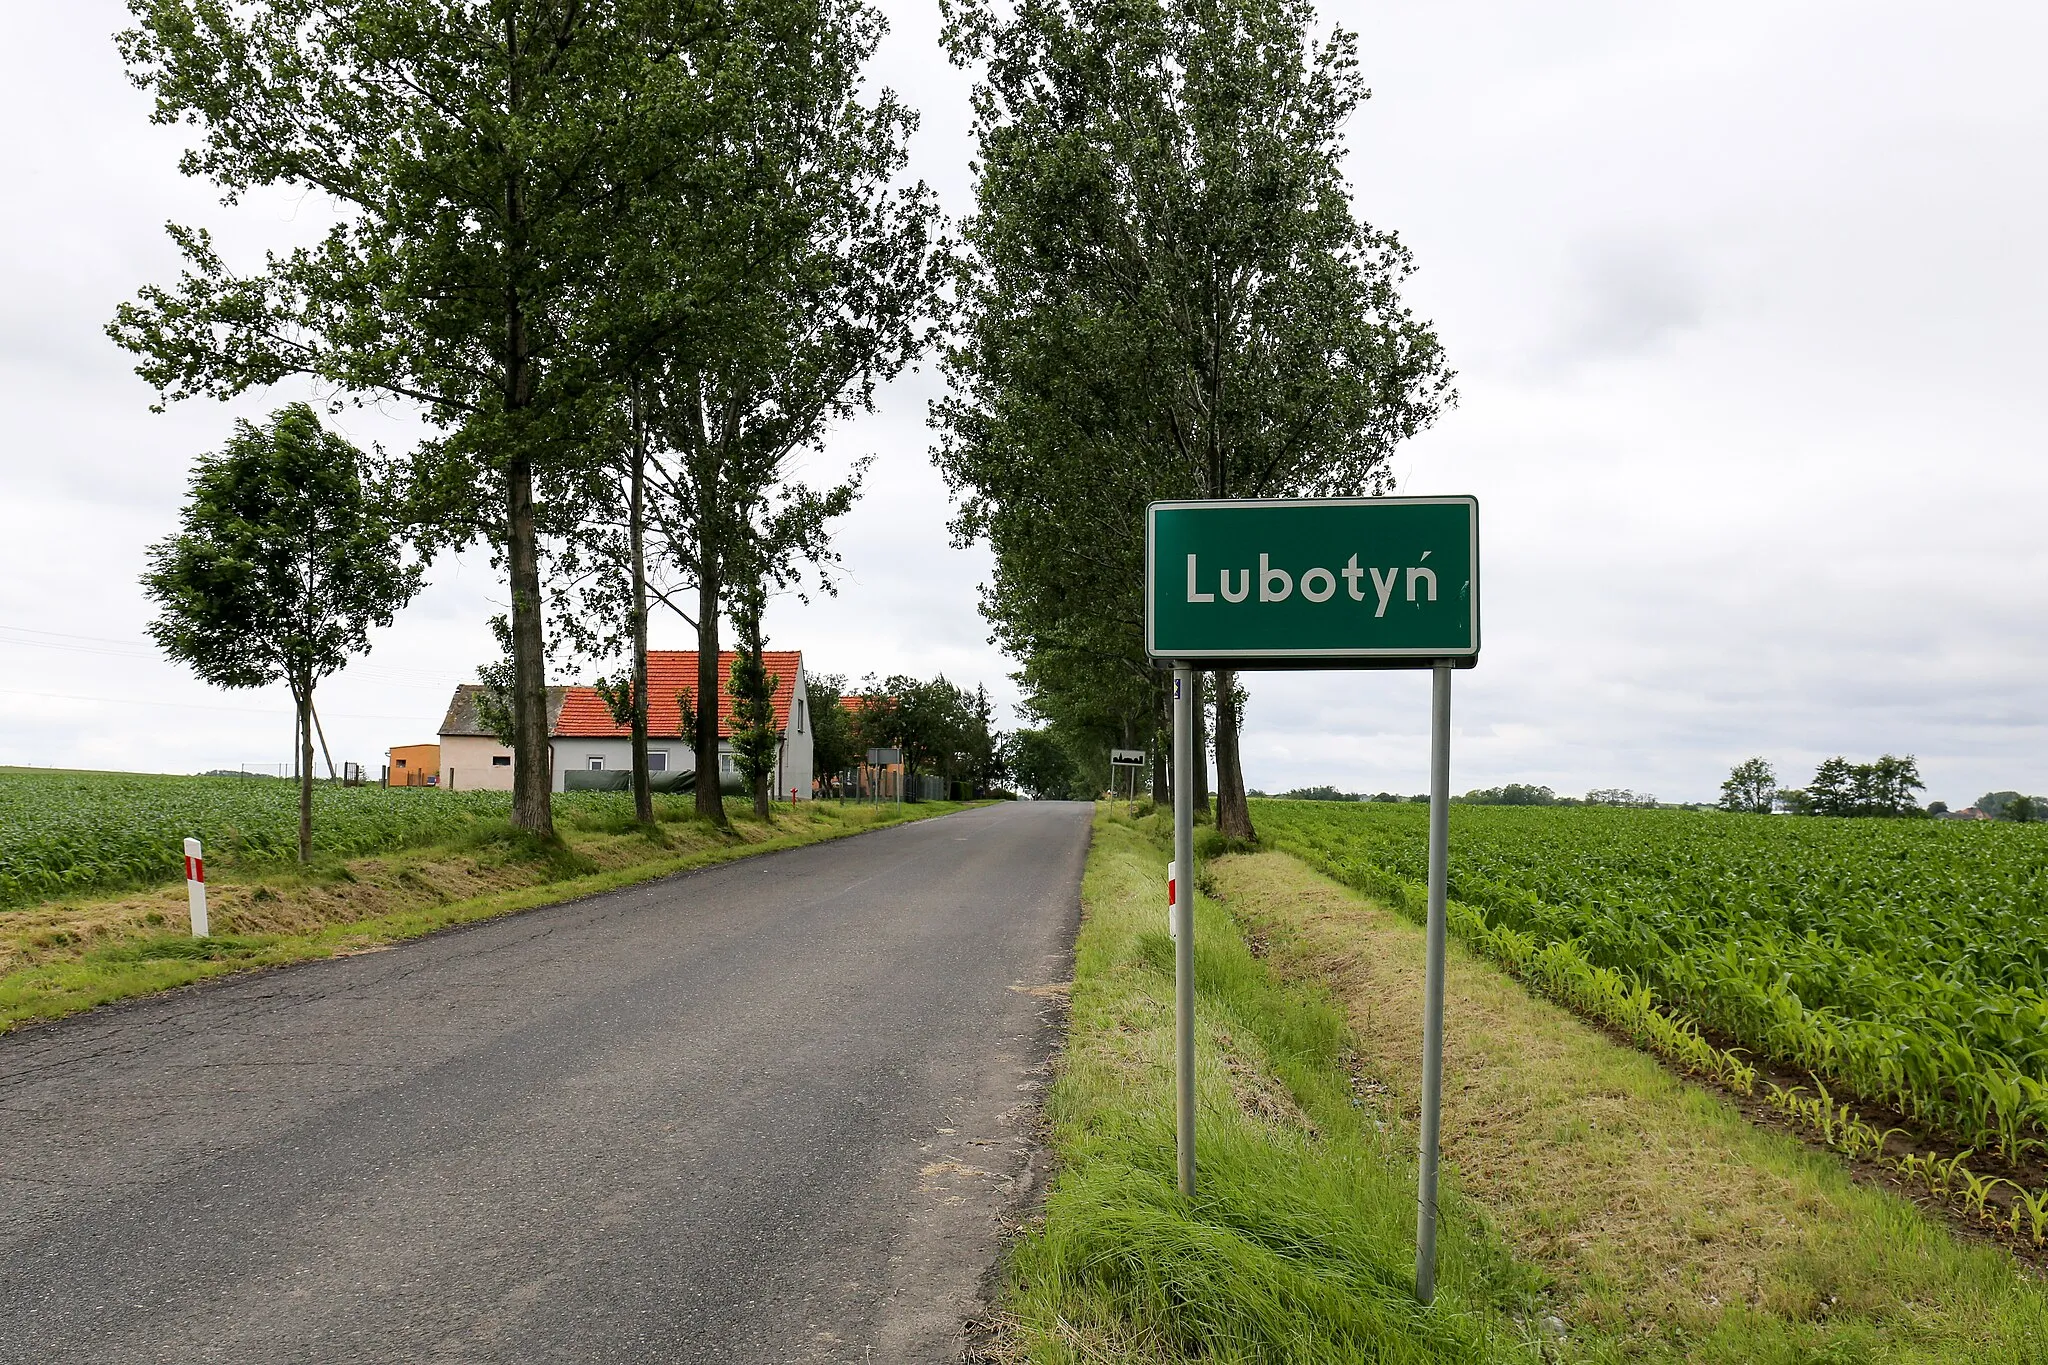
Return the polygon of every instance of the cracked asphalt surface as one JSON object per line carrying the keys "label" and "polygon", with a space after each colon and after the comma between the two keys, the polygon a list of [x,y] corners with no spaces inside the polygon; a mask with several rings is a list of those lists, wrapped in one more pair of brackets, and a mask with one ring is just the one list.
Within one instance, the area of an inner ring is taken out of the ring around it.
{"label": "cracked asphalt surface", "polygon": [[1087,805],[1005,803],[502,918],[390,949],[196,987],[0,1038],[0,1361],[500,1361],[877,1362],[958,1360],[1003,1220],[1034,1179],[1031,1118],[1058,1027],[1056,984],[1069,976],[1089,818]]}

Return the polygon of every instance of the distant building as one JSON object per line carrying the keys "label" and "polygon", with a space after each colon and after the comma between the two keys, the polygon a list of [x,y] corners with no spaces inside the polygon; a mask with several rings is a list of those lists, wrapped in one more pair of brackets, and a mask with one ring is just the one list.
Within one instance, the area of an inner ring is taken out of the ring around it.
{"label": "distant building", "polygon": [[440,760],[440,745],[436,743],[395,746],[388,751],[385,781],[387,786],[435,786],[439,784]]}
{"label": "distant building", "polygon": [[1974,806],[1956,810],[1951,810],[1938,814],[1934,818],[1949,820],[1974,821],[1991,821],[1994,817]]}
{"label": "distant building", "polygon": [[[601,695],[591,686],[552,686],[548,688],[552,789],[564,791],[569,771],[631,772],[631,728],[614,722]],[[808,715],[803,661],[800,651],[764,651],[764,668],[777,681],[773,694],[774,724],[781,737],[771,791],[776,800],[808,800],[813,796],[812,729]],[[441,729],[441,785],[454,790],[512,789],[512,753],[482,724],[476,712],[476,684],[458,686]],[[693,738],[682,734],[678,693],[696,694],[698,655],[696,651],[650,651],[648,656],[649,772],[691,772],[695,767]],[[721,783],[728,786],[739,780],[731,737],[732,700],[728,689],[735,654],[726,651],[719,656],[717,704]]]}
{"label": "distant building", "polygon": [[[480,720],[475,703],[481,688],[473,683],[457,686],[440,730],[440,786],[448,790],[513,790],[513,755]],[[553,685],[547,689],[547,708],[551,728],[561,709],[566,688]]]}

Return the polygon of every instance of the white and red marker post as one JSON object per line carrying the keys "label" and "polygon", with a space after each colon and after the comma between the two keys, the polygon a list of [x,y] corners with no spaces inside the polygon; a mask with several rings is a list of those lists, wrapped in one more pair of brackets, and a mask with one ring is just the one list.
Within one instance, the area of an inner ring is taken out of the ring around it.
{"label": "white and red marker post", "polygon": [[1178,935],[1175,914],[1177,895],[1176,863],[1170,860],[1167,866],[1167,921],[1170,939],[1177,939]]}
{"label": "white and red marker post", "polygon": [[192,936],[203,937],[210,935],[201,842],[195,838],[187,838],[184,842],[185,864]]}

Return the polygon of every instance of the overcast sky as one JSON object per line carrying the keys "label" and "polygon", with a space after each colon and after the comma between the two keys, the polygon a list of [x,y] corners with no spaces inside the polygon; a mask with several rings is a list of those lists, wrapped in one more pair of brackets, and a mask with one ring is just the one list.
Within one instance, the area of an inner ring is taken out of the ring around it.
{"label": "overcast sky", "polygon": [[[2014,4],[1455,4],[1327,4],[1324,17],[1359,30],[1372,100],[1352,124],[1350,166],[1360,213],[1407,240],[1420,267],[1408,299],[1438,326],[1460,378],[1461,406],[1398,455],[1402,493],[1475,493],[1482,502],[1485,658],[1455,689],[1454,787],[1537,781],[1566,792],[1622,785],[1670,799],[1709,799],[1733,762],[1763,753],[1794,783],[1828,754],[1917,753],[1933,797],[1959,805],[1994,787],[2048,792],[2048,349],[2042,243],[2048,240],[2048,8]],[[151,395],[101,329],[119,301],[177,271],[164,222],[208,224],[240,258],[316,234],[321,206],[275,194],[230,211],[174,171],[179,135],[152,126],[109,41],[126,16],[104,0],[10,6],[0,51],[0,183],[9,187],[0,245],[0,763],[179,771],[289,761],[291,722],[283,690],[227,694],[197,683],[146,645],[143,548],[173,528],[191,458],[296,392],[148,412]],[[842,526],[848,580],[840,598],[775,605],[769,637],[823,671],[936,673],[1016,695],[975,607],[987,556],[948,547],[946,490],[929,463],[925,411],[937,385],[928,367],[885,392],[879,413],[836,432],[819,475],[864,452],[877,456],[865,502]],[[1253,675],[1244,745],[1250,783],[1421,791],[1427,783],[1424,675]],[[495,652],[484,622],[506,595],[484,556],[438,562],[429,590],[322,694],[334,756],[376,766],[390,745],[431,739],[451,687]],[[895,25],[875,72],[925,112],[914,167],[957,213],[969,204],[966,82],[937,55],[935,3],[885,3]],[[341,424],[357,441],[404,441],[407,413],[350,413]],[[688,644],[679,623],[659,624],[657,646]]]}

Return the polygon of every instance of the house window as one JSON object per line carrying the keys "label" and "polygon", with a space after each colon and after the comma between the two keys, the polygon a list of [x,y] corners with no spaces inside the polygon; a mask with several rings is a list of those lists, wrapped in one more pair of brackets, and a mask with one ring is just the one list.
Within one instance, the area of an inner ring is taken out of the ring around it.
{"label": "house window", "polygon": [[649,750],[647,757],[647,767],[650,772],[666,772],[668,753],[664,750]]}
{"label": "house window", "polygon": [[721,772],[726,775],[737,775],[738,769],[735,754],[727,752],[720,755],[720,764]]}
{"label": "house window", "polygon": [[800,734],[804,732],[804,699],[798,699],[796,703],[796,731]]}
{"label": "house window", "polygon": [[605,761],[603,755],[590,755],[587,759],[587,770],[592,771],[605,771]]}
{"label": "house window", "polygon": [[407,761],[403,758],[399,758],[395,760],[395,766],[398,768],[405,768],[407,765]]}
{"label": "house window", "polygon": [[496,755],[492,757],[492,766],[510,766],[512,761],[511,755]]}

